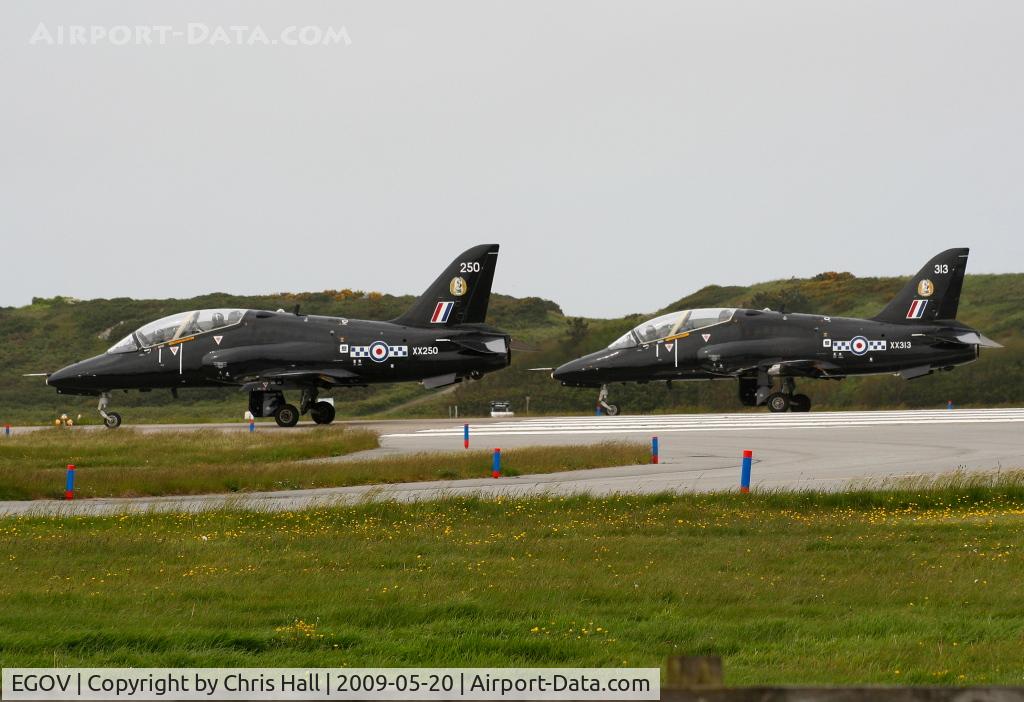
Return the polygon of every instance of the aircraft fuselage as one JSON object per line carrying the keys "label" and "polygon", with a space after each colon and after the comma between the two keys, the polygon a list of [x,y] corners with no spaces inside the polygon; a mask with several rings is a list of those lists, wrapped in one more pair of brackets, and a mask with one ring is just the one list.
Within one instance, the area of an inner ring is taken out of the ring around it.
{"label": "aircraft fuselage", "polygon": [[106,353],[71,365],[48,377],[47,382],[63,394],[96,394],[122,388],[146,389],[244,385],[260,378],[275,377],[275,387],[300,387],[311,383],[322,387],[359,386],[381,382],[415,381],[454,374],[478,376],[505,367],[509,362],[509,338],[506,334],[482,324],[469,324],[435,329],[411,327],[387,322],[250,310],[235,325],[192,335],[124,353]]}
{"label": "aircraft fuselage", "polygon": [[895,324],[863,319],[742,309],[736,311],[731,320],[691,332],[619,349],[607,348],[572,361],[557,369],[553,375],[565,385],[594,387],[613,382],[640,382],[654,380],[696,380],[729,377],[755,377],[759,368],[771,369],[773,376],[840,378],[845,376],[939,369],[967,363],[978,358],[977,346],[943,341],[939,335],[974,332],[969,327],[945,324]]}

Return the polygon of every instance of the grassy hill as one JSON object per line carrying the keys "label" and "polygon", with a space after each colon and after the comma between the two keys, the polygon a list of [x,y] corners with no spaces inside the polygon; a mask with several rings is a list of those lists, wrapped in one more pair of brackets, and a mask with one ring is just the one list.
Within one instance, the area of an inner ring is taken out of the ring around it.
{"label": "grassy hill", "polygon": [[[745,287],[707,286],[660,309],[616,319],[567,318],[556,303],[541,299],[493,295],[488,321],[512,333],[517,345],[512,368],[457,387],[453,392],[427,391],[414,383],[335,391],[340,416],[448,416],[449,406],[458,404],[462,415],[484,415],[491,399],[509,399],[520,414],[529,396],[531,413],[589,413],[597,394],[591,390],[562,388],[543,372],[529,372],[530,367],[553,366],[609,343],[628,328],[659,312],[690,307],[743,306],[855,316],[873,316],[901,288],[905,278],[856,278],[848,273],[828,272],[810,278],[772,281]],[[182,310],[217,307],[291,309],[298,303],[303,312],[373,319],[390,319],[411,304],[413,297],[345,290],[243,297],[220,293],[182,300],[164,300],[36,298],[26,307],[0,309],[0,423],[43,423],[63,412],[96,422],[94,399],[58,396],[38,378],[21,378],[24,373],[52,371],[70,362],[99,353],[145,322]],[[950,398],[958,405],[1020,404],[1024,390],[1024,274],[967,275],[958,316],[1008,347],[986,352],[977,363],[910,382],[887,376],[841,381],[803,381],[801,388],[813,397],[816,408],[940,407]],[[217,421],[240,419],[247,398],[234,389],[184,390],[176,401],[166,392],[115,394],[112,404],[131,423],[149,421]],[[663,385],[614,386],[612,396],[626,412],[738,410],[735,382],[678,383],[670,390]]]}

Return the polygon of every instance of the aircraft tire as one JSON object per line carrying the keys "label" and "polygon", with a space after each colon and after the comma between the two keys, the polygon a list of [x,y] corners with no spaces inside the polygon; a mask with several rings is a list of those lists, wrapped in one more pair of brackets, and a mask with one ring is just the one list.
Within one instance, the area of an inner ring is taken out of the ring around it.
{"label": "aircraft tire", "polygon": [[766,400],[766,404],[769,410],[774,413],[787,412],[790,408],[791,404],[790,397],[783,393],[777,392],[769,395]]}
{"label": "aircraft tire", "polygon": [[299,411],[295,406],[288,404],[283,404],[278,407],[274,414],[275,422],[281,427],[292,427],[296,426],[299,420]]}
{"label": "aircraft tire", "polygon": [[791,399],[791,411],[796,412],[809,412],[811,407],[811,400],[807,395],[801,394],[796,394]]}
{"label": "aircraft tire", "polygon": [[607,404],[605,408],[605,412],[607,416],[617,416],[619,413],[619,407],[614,404]]}
{"label": "aircraft tire", "polygon": [[121,415],[115,412],[108,412],[104,420],[104,425],[109,429],[115,429],[121,426],[122,422],[122,418]]}
{"label": "aircraft tire", "polygon": [[336,415],[336,411],[333,405],[327,402],[319,401],[313,405],[310,411],[310,416],[316,424],[326,425],[333,422]]}

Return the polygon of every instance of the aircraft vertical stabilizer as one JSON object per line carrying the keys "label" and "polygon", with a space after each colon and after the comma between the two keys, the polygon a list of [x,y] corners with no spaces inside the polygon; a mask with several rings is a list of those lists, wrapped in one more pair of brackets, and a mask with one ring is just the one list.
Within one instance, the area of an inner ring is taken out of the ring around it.
{"label": "aircraft vertical stabilizer", "polygon": [[431,328],[442,328],[467,323],[484,323],[498,256],[499,244],[474,246],[455,259],[413,305],[408,311],[392,321],[400,325]]}
{"label": "aircraft vertical stabilizer", "polygon": [[953,248],[945,251],[933,257],[882,311],[873,320],[894,323],[925,323],[937,320],[955,320],[969,253],[969,248]]}

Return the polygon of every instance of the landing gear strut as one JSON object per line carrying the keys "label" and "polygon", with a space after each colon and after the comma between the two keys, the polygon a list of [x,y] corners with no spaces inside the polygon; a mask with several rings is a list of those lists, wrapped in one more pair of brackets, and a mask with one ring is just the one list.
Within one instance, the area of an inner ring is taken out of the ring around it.
{"label": "landing gear strut", "polygon": [[328,402],[318,400],[318,389],[314,387],[303,389],[299,410],[301,414],[309,413],[312,420],[317,424],[325,425],[333,422],[335,418],[336,414],[334,406]]}
{"label": "landing gear strut", "polygon": [[603,410],[604,413],[609,416],[617,416],[619,413],[619,406],[607,402],[608,392],[607,385],[602,385],[599,392],[597,405],[599,409]]}
{"label": "landing gear strut", "polygon": [[277,424],[282,427],[292,427],[296,426],[301,416],[308,413],[313,421],[318,424],[329,424],[335,420],[335,408],[331,403],[318,400],[318,392],[316,387],[302,389],[299,407],[287,403],[283,392],[279,390],[251,390],[249,397],[249,411],[255,417],[264,417],[273,416]]}
{"label": "landing gear strut", "polygon": [[298,423],[300,414],[298,408],[286,403],[283,392],[279,390],[251,390],[249,396],[249,412],[255,417],[262,417],[273,416],[277,424],[282,427],[293,427]]}
{"label": "landing gear strut", "polygon": [[811,399],[805,394],[795,394],[795,380],[791,377],[783,378],[782,387],[779,391],[775,391],[773,381],[766,370],[761,369],[755,382],[753,378],[740,379],[739,393],[741,402],[746,406],[765,405],[773,413],[790,411],[795,412],[809,412],[811,407]]}
{"label": "landing gear strut", "polygon": [[97,408],[104,421],[104,425],[110,429],[118,428],[122,423],[122,419],[121,415],[115,412],[106,412],[108,405],[109,407],[110,396],[108,392],[103,392],[100,396]]}

